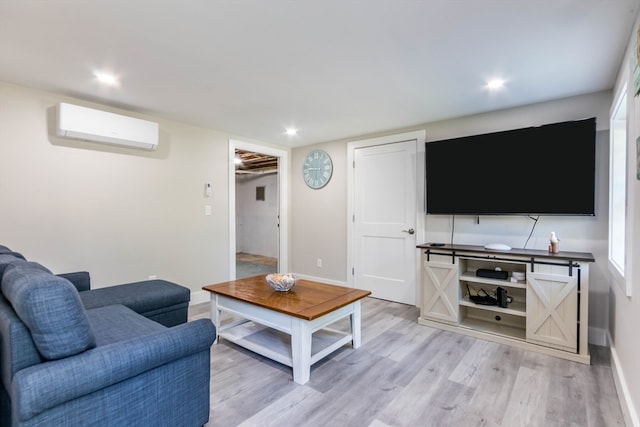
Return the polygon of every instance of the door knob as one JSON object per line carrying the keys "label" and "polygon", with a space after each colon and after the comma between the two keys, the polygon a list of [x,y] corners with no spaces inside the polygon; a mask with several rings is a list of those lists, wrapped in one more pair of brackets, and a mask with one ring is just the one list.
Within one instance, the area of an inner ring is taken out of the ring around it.
{"label": "door knob", "polygon": [[409,235],[413,235],[415,232],[416,231],[412,228],[411,228],[407,230],[402,230],[402,232],[405,232],[409,234]]}

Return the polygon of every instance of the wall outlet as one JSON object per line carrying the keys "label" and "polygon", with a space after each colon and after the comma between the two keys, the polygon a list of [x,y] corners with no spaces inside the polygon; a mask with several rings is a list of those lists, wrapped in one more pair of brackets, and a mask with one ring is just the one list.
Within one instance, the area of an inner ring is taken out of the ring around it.
{"label": "wall outlet", "polygon": [[322,259],[320,258],[318,258],[316,264],[317,267],[320,268],[322,267]]}

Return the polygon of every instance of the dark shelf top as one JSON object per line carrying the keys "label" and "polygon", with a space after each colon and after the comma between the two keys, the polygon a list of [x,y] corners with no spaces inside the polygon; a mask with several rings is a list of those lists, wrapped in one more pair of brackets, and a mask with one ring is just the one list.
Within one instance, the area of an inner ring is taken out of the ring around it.
{"label": "dark shelf top", "polygon": [[482,246],[453,244],[447,244],[436,246],[430,243],[418,244],[417,249],[428,250],[434,253],[439,252],[467,252],[497,255],[509,255],[526,257],[567,260],[569,261],[596,262],[593,254],[585,252],[573,252],[561,251],[557,253],[551,253],[545,250],[514,248],[510,250],[500,250],[486,249]]}

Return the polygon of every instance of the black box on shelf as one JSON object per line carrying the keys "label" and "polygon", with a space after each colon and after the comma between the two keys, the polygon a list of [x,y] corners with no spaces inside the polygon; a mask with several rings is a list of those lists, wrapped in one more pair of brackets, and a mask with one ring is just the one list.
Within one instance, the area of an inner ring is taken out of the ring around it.
{"label": "black box on shelf", "polygon": [[486,269],[478,269],[476,272],[476,276],[495,279],[504,280],[508,279],[509,273],[506,271]]}

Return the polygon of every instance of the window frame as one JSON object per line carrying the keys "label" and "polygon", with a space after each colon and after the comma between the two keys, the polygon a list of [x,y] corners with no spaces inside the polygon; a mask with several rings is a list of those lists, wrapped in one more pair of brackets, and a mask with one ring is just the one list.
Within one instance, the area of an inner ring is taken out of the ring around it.
{"label": "window frame", "polygon": [[[615,95],[610,114],[609,153],[609,197],[608,252],[608,264],[612,280],[627,296],[631,296],[632,285],[631,280],[631,264],[627,256],[630,252],[631,239],[629,237],[631,230],[631,218],[629,194],[630,182],[629,183],[630,167],[631,160],[629,145],[630,125],[627,113],[629,96],[626,82]],[[624,198],[622,217],[620,219],[620,212],[614,212],[616,201],[616,186],[622,181],[624,185],[622,197]],[[621,223],[615,221],[622,221],[622,233],[613,230]],[[622,252],[622,259],[619,259],[619,252]],[[618,242],[617,238],[622,238],[622,242]],[[625,158],[619,159],[620,153]],[[624,169],[620,175],[621,165]],[[620,143],[623,147],[617,147]]]}

